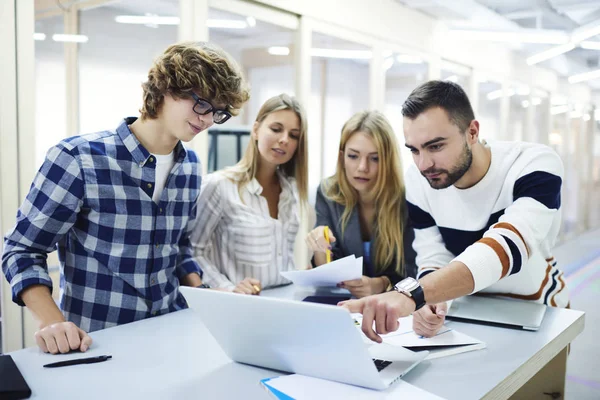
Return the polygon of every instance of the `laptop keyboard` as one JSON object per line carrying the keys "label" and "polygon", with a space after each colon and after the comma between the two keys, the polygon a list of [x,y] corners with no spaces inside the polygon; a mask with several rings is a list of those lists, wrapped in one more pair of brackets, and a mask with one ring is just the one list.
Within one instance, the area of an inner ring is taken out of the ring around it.
{"label": "laptop keyboard", "polygon": [[378,371],[381,371],[392,363],[391,361],[387,361],[378,359],[373,359],[373,361]]}

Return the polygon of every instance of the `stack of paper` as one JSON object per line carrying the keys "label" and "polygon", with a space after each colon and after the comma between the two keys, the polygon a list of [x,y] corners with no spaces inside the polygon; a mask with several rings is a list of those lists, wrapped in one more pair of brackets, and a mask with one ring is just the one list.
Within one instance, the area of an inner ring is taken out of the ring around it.
{"label": "stack of paper", "polygon": [[362,278],[362,272],[363,266],[362,257],[356,258],[352,255],[322,265],[316,268],[305,270],[290,271],[280,272],[281,275],[295,284],[302,286],[312,286],[319,287],[334,286],[343,281],[358,279]]}
{"label": "stack of paper", "polygon": [[[486,344],[479,340],[457,331],[445,325],[440,330],[436,335],[430,338],[426,338],[416,334],[412,328],[413,323],[412,316],[399,319],[400,326],[397,331],[381,336],[385,344],[404,347],[416,351],[428,350],[430,353],[426,359],[430,360],[433,359],[485,348]],[[358,314],[353,314],[358,329],[361,330],[362,319],[362,315]],[[364,342],[370,345],[375,343],[365,336],[361,331]]]}
{"label": "stack of paper", "polygon": [[261,383],[276,399],[295,400],[336,399],[378,400],[383,399],[410,399],[433,400],[441,400],[442,398],[428,392],[401,380],[399,380],[386,390],[382,391],[373,390],[302,375],[294,374],[291,375],[262,380]]}

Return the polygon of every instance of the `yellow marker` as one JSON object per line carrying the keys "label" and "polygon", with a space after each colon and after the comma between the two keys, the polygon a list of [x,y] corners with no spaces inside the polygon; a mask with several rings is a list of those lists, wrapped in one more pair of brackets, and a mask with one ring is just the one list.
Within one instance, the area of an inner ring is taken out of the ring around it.
{"label": "yellow marker", "polygon": [[[324,229],[324,233],[325,239],[328,245],[330,244],[329,231],[329,230],[328,226],[325,226]],[[331,262],[331,252],[328,248],[328,250],[326,250],[326,262],[329,263]]]}

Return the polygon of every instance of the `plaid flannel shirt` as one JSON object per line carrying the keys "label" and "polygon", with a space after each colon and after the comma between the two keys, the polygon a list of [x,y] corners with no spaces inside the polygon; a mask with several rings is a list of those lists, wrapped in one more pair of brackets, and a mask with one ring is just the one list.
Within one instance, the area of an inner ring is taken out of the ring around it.
{"label": "plaid flannel shirt", "polygon": [[86,331],[102,329],[185,308],[187,304],[179,292],[179,278],[193,272],[202,273],[193,257],[189,237],[189,227],[196,214],[196,203],[200,190],[200,165],[195,153],[179,143],[175,150],[175,165],[170,173],[158,205],[152,199],[155,180],[155,159],[140,143],[128,128],[135,118],[127,118],[114,130],[68,138],[49,150],[45,160],[33,182],[28,195],[18,212],[16,227],[6,235],[1,267],[11,285],[13,301],[22,306],[20,292],[32,285],[41,284],[53,288],[47,268],[47,254],[57,248],[61,266],[60,304],[65,317]]}

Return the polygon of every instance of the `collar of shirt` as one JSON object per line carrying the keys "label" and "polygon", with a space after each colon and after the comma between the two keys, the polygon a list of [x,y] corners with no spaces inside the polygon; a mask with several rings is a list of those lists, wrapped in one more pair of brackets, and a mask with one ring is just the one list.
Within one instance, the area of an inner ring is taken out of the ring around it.
{"label": "collar of shirt", "polygon": [[[286,177],[281,171],[277,170],[277,173],[282,190],[281,194],[280,203],[285,204],[289,201],[294,199],[294,184],[291,182],[293,178]],[[263,190],[263,188],[255,177],[243,188],[252,195],[260,196]]]}
{"label": "collar of shirt", "polygon": [[[139,141],[129,128],[129,126],[137,120],[137,117],[126,117],[116,130],[123,143],[132,156],[133,160],[142,167],[143,167],[152,155]],[[182,144],[179,140],[174,150],[176,162],[182,162],[185,158],[187,153],[184,146]]]}

